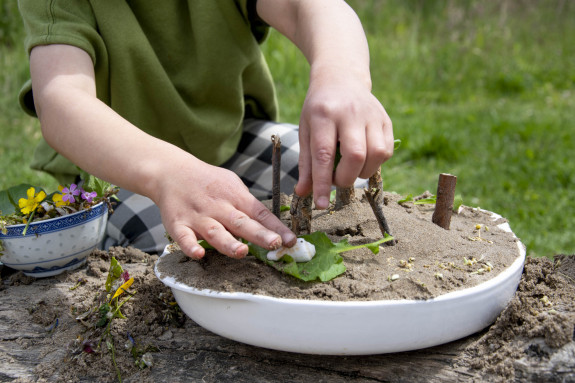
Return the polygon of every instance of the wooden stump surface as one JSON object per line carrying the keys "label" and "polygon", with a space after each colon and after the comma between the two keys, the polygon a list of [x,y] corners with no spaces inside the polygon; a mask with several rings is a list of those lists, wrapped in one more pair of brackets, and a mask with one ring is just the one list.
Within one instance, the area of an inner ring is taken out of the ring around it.
{"label": "wooden stump surface", "polygon": [[[154,366],[150,369],[138,371],[130,376],[123,376],[124,382],[269,382],[299,382],[308,383],[331,382],[477,382],[486,381],[479,370],[471,370],[458,366],[457,359],[462,356],[464,349],[478,339],[481,333],[444,345],[410,352],[365,356],[317,356],[275,351],[247,345],[223,338],[204,329],[188,319],[183,328],[169,328],[155,340],[161,352],[154,353]],[[57,337],[78,325],[72,316],[62,317],[57,329],[51,333],[31,320],[30,305],[44,301],[59,302],[63,305],[70,304],[69,300],[71,283],[61,282],[53,277],[32,281],[36,287],[40,286],[42,293],[38,296],[38,289],[32,289],[27,285],[11,285],[5,280],[2,285],[0,311],[0,381],[38,382],[36,369],[39,362],[58,361],[65,363],[68,351],[64,348],[55,346]],[[575,382],[574,364],[575,348],[572,342],[561,349],[552,365],[545,363],[536,364],[539,359],[517,360],[515,364],[516,381],[551,382]],[[86,376],[84,381],[95,381],[94,377]],[[64,381],[55,375],[51,381]],[[558,375],[558,368],[568,369]],[[418,331],[406,328],[398,331]]]}

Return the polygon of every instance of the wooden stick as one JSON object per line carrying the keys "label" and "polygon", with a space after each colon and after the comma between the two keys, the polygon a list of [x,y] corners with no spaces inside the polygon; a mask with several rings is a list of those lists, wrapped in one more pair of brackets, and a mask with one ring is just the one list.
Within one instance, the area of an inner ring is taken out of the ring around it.
{"label": "wooden stick", "polygon": [[355,186],[349,187],[336,187],[336,193],[335,210],[339,210],[348,205],[354,200],[355,196]]}
{"label": "wooden stick", "polygon": [[313,205],[313,195],[311,192],[308,196],[302,197],[298,196],[294,191],[290,208],[291,220],[291,229],[296,235],[311,234],[312,203]]}
{"label": "wooden stick", "polygon": [[[377,194],[382,194],[380,189],[375,189],[375,194],[372,194],[371,190],[364,189],[365,195],[373,211],[377,221],[382,234],[385,237],[386,234],[392,236],[382,210],[381,204],[376,203],[377,199]],[[394,240],[386,242],[386,244],[391,246],[395,245],[396,241],[394,238]]]}
{"label": "wooden stick", "polygon": [[[336,187],[335,206],[335,210],[340,210],[351,203],[355,197],[355,188],[353,185],[350,187]],[[334,173],[341,159],[340,145],[338,141],[337,147],[334,164]]]}
{"label": "wooden stick", "polygon": [[273,145],[272,162],[273,177],[272,184],[272,212],[276,217],[280,218],[280,211],[281,207],[280,198],[280,185],[281,163],[281,141],[278,135],[272,135],[271,140]]}
{"label": "wooden stick", "polygon": [[[381,173],[381,166],[368,180],[368,188],[370,191],[379,190],[377,191],[383,190],[383,185]],[[377,205],[381,206],[383,203],[383,193],[379,192],[378,192],[373,196]]]}
{"label": "wooden stick", "polygon": [[439,175],[439,177],[436,198],[436,203],[434,212],[432,218],[432,222],[441,227],[447,230],[449,230],[454,200],[457,177],[450,174],[443,173]]}

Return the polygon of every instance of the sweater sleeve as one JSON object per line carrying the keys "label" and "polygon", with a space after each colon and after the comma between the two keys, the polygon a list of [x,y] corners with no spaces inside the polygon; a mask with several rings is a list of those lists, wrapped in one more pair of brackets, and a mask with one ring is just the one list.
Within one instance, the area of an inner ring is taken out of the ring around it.
{"label": "sweater sleeve", "polygon": [[[18,0],[19,10],[22,17],[26,33],[24,44],[29,55],[35,46],[55,44],[63,44],[77,47],[87,52],[96,66],[98,58],[97,54],[98,48],[103,47],[103,42],[98,32],[96,23],[89,0]],[[26,113],[36,116],[30,79],[24,85],[20,92],[19,97],[20,104]]]}
{"label": "sweater sleeve", "polygon": [[257,7],[257,0],[240,0],[236,2],[236,3],[244,17],[250,25],[251,32],[259,43],[263,43],[265,40],[269,32],[269,26],[264,20],[260,18],[257,12],[256,5]]}

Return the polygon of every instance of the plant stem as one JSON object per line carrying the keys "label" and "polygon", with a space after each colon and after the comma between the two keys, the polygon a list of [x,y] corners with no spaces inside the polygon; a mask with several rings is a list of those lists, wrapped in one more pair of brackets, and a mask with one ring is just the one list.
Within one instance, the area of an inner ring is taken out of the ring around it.
{"label": "plant stem", "polygon": [[[379,245],[383,243],[393,242],[394,238],[388,235],[386,235],[381,239],[375,242],[368,244],[374,246]],[[337,253],[345,252],[356,249],[364,248],[367,246],[365,245],[358,245],[356,246],[352,246],[346,247],[340,250],[336,250]]]}
{"label": "plant stem", "polygon": [[122,381],[121,372],[119,368],[118,367],[115,356],[115,348],[113,342],[113,336],[109,333],[108,332],[109,341],[106,342],[109,350],[110,350],[111,354],[112,361],[116,371],[118,377],[118,381],[121,383]]}
{"label": "plant stem", "polygon": [[27,235],[26,234],[30,223],[33,219],[34,215],[36,211],[37,210],[33,210],[30,215],[25,227],[22,233],[23,236]]}

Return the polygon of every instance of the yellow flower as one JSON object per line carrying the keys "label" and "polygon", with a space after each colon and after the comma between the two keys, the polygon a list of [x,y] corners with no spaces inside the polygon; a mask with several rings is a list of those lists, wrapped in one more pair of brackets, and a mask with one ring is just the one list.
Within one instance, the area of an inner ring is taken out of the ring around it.
{"label": "yellow flower", "polygon": [[19,199],[19,206],[23,214],[28,214],[34,211],[38,206],[46,197],[46,193],[44,191],[40,191],[37,195],[34,187],[30,187],[27,191],[27,199],[23,198]]}
{"label": "yellow flower", "polygon": [[124,292],[133,284],[134,280],[133,276],[132,278],[131,278],[120,286],[116,291],[111,300],[112,300],[120,295]]}
{"label": "yellow flower", "polygon": [[[55,193],[52,198],[55,203],[55,206],[58,207],[65,206],[71,204],[67,201],[63,200],[63,195],[61,194]],[[60,185],[58,188],[58,189],[61,193],[64,187]]]}

